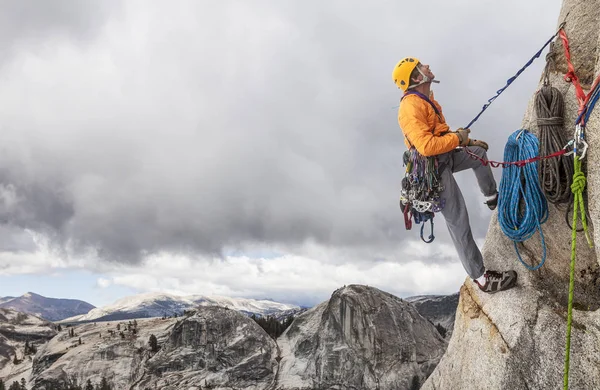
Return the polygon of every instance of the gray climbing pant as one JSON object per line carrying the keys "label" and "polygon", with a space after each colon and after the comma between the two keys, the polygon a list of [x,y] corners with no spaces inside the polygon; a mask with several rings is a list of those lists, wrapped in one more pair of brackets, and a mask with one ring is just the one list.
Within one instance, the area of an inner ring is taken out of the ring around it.
{"label": "gray climbing pant", "polygon": [[[497,185],[490,166],[485,166],[478,160],[473,159],[462,149],[456,149],[452,151],[438,156],[441,173],[441,179],[444,189],[440,196],[445,200],[445,205],[441,212],[445,219],[451,237],[461,262],[469,276],[474,279],[482,276],[485,271],[482,255],[473,238],[466,205],[462,193],[452,173],[473,169],[480,189],[484,196],[493,196],[497,190]],[[480,147],[470,146],[468,150],[487,160],[486,150]]]}

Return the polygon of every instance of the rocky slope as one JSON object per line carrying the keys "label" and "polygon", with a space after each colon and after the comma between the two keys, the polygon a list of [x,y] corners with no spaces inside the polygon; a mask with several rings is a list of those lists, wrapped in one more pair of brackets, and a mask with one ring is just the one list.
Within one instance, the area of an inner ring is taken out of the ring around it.
{"label": "rocky slope", "polygon": [[[54,384],[63,382],[68,378],[76,378],[80,384],[88,379],[97,384],[104,377],[116,389],[144,389],[148,388],[175,389],[197,389],[201,387],[226,388],[263,389],[273,381],[273,367],[275,363],[276,343],[251,319],[236,311],[218,307],[207,307],[185,318],[151,319],[142,319],[131,322],[106,322],[90,323],[74,327],[74,336],[69,335],[69,328],[65,329],[38,352],[33,363],[34,389],[45,389]],[[149,340],[152,334],[156,336],[159,350],[155,352],[150,349]]]}
{"label": "rocky slope", "polygon": [[[519,273],[518,286],[512,290],[494,295],[482,294],[468,279],[461,289],[454,331],[446,353],[422,390],[472,388],[474,383],[488,390],[549,389],[563,388],[567,308],[569,285],[569,266],[571,255],[571,231],[564,221],[565,208],[549,204],[550,219],[542,226],[548,253],[545,264],[538,271],[529,271],[518,262],[512,242],[501,232],[496,215],[492,219],[483,250],[488,267],[498,269],[515,268]],[[589,147],[587,155],[587,190],[591,233],[596,244],[594,249],[589,248],[582,233],[578,234],[575,273],[574,304],[569,383],[569,389],[600,389],[600,310],[600,273],[596,251],[600,242],[600,233],[593,228],[600,220],[599,198],[600,194],[600,106],[596,106],[587,124],[586,137]],[[583,1],[565,0],[558,22],[566,21],[565,29],[570,41],[573,64],[586,93],[599,70],[598,50],[600,39],[600,0]],[[553,49],[555,64],[550,64],[550,81],[565,97],[564,129],[567,139],[572,137],[578,106],[572,84],[564,82],[563,77],[567,70],[562,44],[559,39]],[[520,246],[525,261],[536,265],[540,260],[542,249],[540,237],[536,235]],[[522,127],[538,133],[533,98],[526,112]]]}
{"label": "rocky slope", "polygon": [[[422,317],[411,303],[371,287],[351,284],[334,292],[329,300],[299,315],[286,332],[275,341],[253,320],[239,311],[216,306],[201,307],[178,318],[157,318],[104,322],[92,322],[63,327],[57,335],[50,323],[11,311],[5,322],[19,322],[19,334],[40,334],[36,355],[16,365],[12,361],[15,351],[23,348],[24,342],[22,338],[12,342],[12,349],[1,368],[10,381],[25,378],[30,389],[43,390],[73,378],[83,384],[88,380],[97,385],[104,377],[115,389],[245,389],[284,390],[341,388],[354,389],[416,389],[432,371],[448,345],[429,320]],[[156,336],[156,350],[151,349],[150,336]]]}
{"label": "rocky slope", "polygon": [[447,344],[432,324],[420,315],[410,303],[375,288],[358,285],[350,285],[335,291],[330,300],[313,308],[297,318],[278,340],[282,358],[278,373],[278,389],[416,389],[432,371],[445,351]]}
{"label": "rocky slope", "polygon": [[459,293],[448,295],[430,295],[409,297],[405,300],[414,305],[418,312],[424,317],[430,321],[435,325],[441,325],[446,331],[446,337],[448,339],[452,335],[459,298]]}
{"label": "rocky slope", "polygon": [[[34,316],[8,309],[0,308],[0,377],[6,383],[11,383],[22,378],[28,378],[31,372],[33,357],[36,350],[42,347],[45,343],[56,335],[54,324]],[[28,349],[24,348],[27,343]]]}
{"label": "rocky slope", "polygon": [[33,293],[29,292],[19,297],[8,297],[0,298],[0,307],[34,315],[50,321],[56,321],[77,315],[85,314],[96,307],[82,300],[68,299],[49,298]]}

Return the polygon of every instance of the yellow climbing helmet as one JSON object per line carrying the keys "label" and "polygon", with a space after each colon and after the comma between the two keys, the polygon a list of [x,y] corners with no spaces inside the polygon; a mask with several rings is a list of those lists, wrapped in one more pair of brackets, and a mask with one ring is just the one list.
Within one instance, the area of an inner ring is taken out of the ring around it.
{"label": "yellow climbing helmet", "polygon": [[392,79],[397,86],[404,91],[406,91],[410,83],[410,76],[414,69],[419,63],[419,59],[412,57],[406,57],[397,63],[392,73]]}

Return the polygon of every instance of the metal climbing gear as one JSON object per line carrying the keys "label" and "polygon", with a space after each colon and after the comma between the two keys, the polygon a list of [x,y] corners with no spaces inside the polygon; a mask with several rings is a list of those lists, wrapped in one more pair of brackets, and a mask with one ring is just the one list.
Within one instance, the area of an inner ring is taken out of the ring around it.
{"label": "metal climbing gear", "polygon": [[[416,224],[422,223],[420,234],[422,240],[426,243],[431,243],[435,239],[434,232],[434,224],[433,220],[435,213],[441,211],[444,206],[444,201],[441,197],[441,194],[444,189],[441,183],[438,158],[435,156],[424,157],[419,153],[409,140],[411,148],[403,153],[403,165],[406,166],[405,176],[402,180],[402,187],[400,199],[400,207],[403,211],[406,230],[412,229],[412,218]],[[411,94],[416,95],[430,104],[438,117],[442,117],[439,111],[435,105],[428,97],[417,91],[407,91],[401,99]],[[431,232],[427,240],[424,237],[424,226],[428,220],[430,223]]]}
{"label": "metal climbing gear", "polygon": [[[410,149],[404,152],[403,161],[403,165],[406,166],[405,176],[402,180],[402,188],[400,198],[400,208],[403,210],[406,230],[411,230],[413,219],[416,224],[424,223],[421,227],[421,239],[427,243],[431,243],[435,238],[433,231],[434,225],[433,220],[435,213],[442,210],[444,203],[440,196],[444,188],[441,183],[438,158],[435,156],[428,157],[422,156],[413,146]],[[424,237],[424,226],[427,221],[430,221],[431,232],[427,241]]]}

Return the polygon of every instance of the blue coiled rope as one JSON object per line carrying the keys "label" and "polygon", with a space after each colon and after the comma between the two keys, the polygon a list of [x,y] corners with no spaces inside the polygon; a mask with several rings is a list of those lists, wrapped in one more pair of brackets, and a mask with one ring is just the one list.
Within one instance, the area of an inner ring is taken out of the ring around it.
{"label": "blue coiled rope", "polygon": [[[548,218],[548,204],[539,183],[538,170],[538,161],[523,166],[509,165],[503,169],[499,192],[498,217],[499,223],[504,234],[513,240],[516,252],[521,263],[531,270],[537,270],[543,265],[546,259],[546,248],[545,241],[541,226]],[[509,138],[504,151],[504,161],[519,161],[539,156],[539,141],[535,135],[523,129],[514,132]],[[530,238],[537,230],[540,234],[543,248],[543,256],[541,262],[536,266],[531,266],[523,261],[517,246],[517,242],[522,242]]]}

